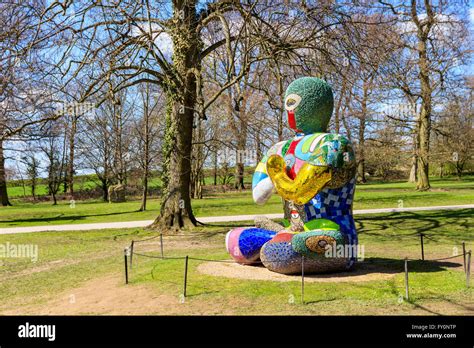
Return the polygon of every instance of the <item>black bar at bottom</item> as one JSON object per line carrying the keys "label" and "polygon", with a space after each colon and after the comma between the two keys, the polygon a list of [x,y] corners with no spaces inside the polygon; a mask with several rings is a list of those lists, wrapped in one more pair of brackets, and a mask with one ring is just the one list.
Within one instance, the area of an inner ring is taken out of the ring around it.
{"label": "black bar at bottom", "polygon": [[[159,338],[160,347],[163,343],[192,345],[201,344],[220,344],[240,342],[235,336],[253,332],[251,344],[271,344],[275,343],[295,345],[300,342],[307,342],[316,347],[315,338],[319,346],[323,343],[333,344],[362,344],[410,344],[431,346],[441,344],[451,346],[468,345],[472,346],[472,337],[473,317],[395,316],[354,316],[350,317],[322,316],[261,317],[255,316],[228,317],[220,316],[187,316],[167,317],[138,316],[126,317],[110,316],[62,317],[43,316],[29,317],[22,316],[8,317],[0,317],[0,344],[2,348],[7,348],[11,345],[31,346],[57,344],[134,344],[157,343],[156,329],[160,327]],[[19,338],[19,327],[26,324],[31,325],[55,325],[55,342],[49,342],[47,338]],[[282,332],[282,327],[286,330],[296,330],[297,336]],[[176,334],[178,328],[186,328],[186,334]],[[444,335],[440,339],[433,335]]]}

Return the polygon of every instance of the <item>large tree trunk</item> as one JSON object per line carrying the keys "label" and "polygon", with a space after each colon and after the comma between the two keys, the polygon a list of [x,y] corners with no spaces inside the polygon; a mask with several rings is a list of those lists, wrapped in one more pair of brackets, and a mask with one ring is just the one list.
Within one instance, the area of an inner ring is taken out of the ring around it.
{"label": "large tree trunk", "polygon": [[195,226],[197,222],[192,212],[190,195],[191,167],[192,136],[194,112],[196,104],[196,73],[200,72],[199,52],[202,46],[196,28],[196,2],[192,0],[174,1],[174,20],[177,24],[172,33],[174,48],[173,60],[175,69],[182,82],[177,88],[168,88],[166,92],[167,104],[167,110],[169,121],[164,141],[167,148],[164,167],[167,178],[167,183],[162,201],[160,215],[151,226],[167,230],[171,229],[176,230]]}
{"label": "large tree trunk", "polygon": [[2,206],[11,206],[11,203],[9,202],[7,189],[7,185],[5,169],[5,161],[3,149],[3,142],[4,141],[0,140],[0,199]]}
{"label": "large tree trunk", "polygon": [[429,176],[429,149],[431,126],[431,88],[429,78],[428,63],[426,55],[426,44],[424,41],[420,41],[420,76],[422,101],[418,132],[419,140],[418,162],[417,167],[418,168],[416,189],[422,191],[430,189]]}
{"label": "large tree trunk", "polygon": [[[191,158],[192,136],[193,114],[192,110],[185,109],[183,114],[179,113],[181,107],[180,103],[173,100],[172,102],[174,106],[171,111],[170,118],[171,123],[167,133],[167,139],[170,150],[168,154],[168,162],[166,170],[167,182],[162,200],[160,215],[152,225],[157,228],[176,229],[187,228],[196,225],[196,220],[192,212],[190,194],[191,172]],[[188,104],[191,100],[186,97],[186,101]],[[166,98],[173,99],[172,95]]]}
{"label": "large tree trunk", "polygon": [[[430,121],[429,117],[424,116],[424,119],[420,120],[420,130],[419,128],[420,143],[419,154],[417,158],[418,161],[417,166],[417,176],[416,189],[422,191],[430,189],[429,176],[429,143]],[[422,110],[422,115],[424,113]]]}
{"label": "large tree trunk", "polygon": [[429,2],[425,1],[426,11],[427,18],[421,23],[418,18],[416,2],[412,0],[411,7],[412,18],[417,27],[418,49],[418,61],[421,92],[421,108],[418,133],[419,141],[417,172],[417,178],[416,189],[422,191],[430,189],[429,176],[429,148],[431,127],[432,89],[430,82],[430,64],[427,49],[427,43],[429,39],[429,33],[434,21],[435,15]]}

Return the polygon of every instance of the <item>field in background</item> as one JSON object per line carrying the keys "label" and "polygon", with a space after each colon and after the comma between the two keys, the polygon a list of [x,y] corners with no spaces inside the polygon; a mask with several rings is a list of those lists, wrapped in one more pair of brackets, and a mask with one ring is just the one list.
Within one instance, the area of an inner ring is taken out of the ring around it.
{"label": "field in background", "polygon": [[[389,275],[388,279],[355,282],[307,283],[305,289],[305,304],[300,304],[301,281],[284,282],[245,280],[210,276],[198,272],[197,268],[203,261],[190,261],[187,296],[184,302],[182,297],[184,260],[159,260],[135,256],[129,285],[124,285],[123,250],[132,240],[141,240],[156,236],[156,232],[139,229],[130,229],[75,232],[52,232],[0,236],[0,243],[35,244],[39,246],[39,259],[35,264],[27,259],[4,259],[0,274],[0,314],[238,314],[320,315],[355,314],[367,315],[376,314],[474,314],[474,289],[467,289],[462,264],[462,257],[438,262],[410,261],[410,301],[403,300],[404,290],[403,257],[420,259],[419,238],[412,233],[423,232],[430,238],[425,238],[425,259],[443,258],[461,252],[461,241],[466,241],[468,250],[474,247],[474,217],[470,209],[456,211],[439,211],[400,213],[357,216],[356,221],[361,243],[365,249],[365,262],[375,265],[371,271]],[[165,256],[191,256],[218,260],[228,258],[224,245],[224,236],[229,227],[207,227],[202,230],[203,236],[164,237]],[[136,252],[159,256],[159,238],[136,244]]]}
{"label": "field in background", "polygon": [[[19,201],[13,201],[15,206],[0,208],[0,227],[11,227],[66,224],[147,220],[154,219],[159,213],[159,199],[149,199],[147,212],[139,212],[140,201],[136,200],[111,204],[93,200],[85,201],[76,201],[73,206],[67,201],[60,201],[58,205],[54,206],[47,202],[33,204]],[[460,180],[456,178],[444,179],[432,179],[432,190],[428,192],[416,192],[413,188],[413,184],[402,182],[359,184],[356,190],[354,205],[354,209],[387,208],[424,206],[474,204],[474,176],[467,176]],[[258,206],[253,202],[250,190],[246,190],[241,192],[231,191],[224,193],[210,193],[206,198],[193,201],[193,209],[197,217],[251,214],[278,213],[282,211],[280,198],[275,194],[266,205]]]}

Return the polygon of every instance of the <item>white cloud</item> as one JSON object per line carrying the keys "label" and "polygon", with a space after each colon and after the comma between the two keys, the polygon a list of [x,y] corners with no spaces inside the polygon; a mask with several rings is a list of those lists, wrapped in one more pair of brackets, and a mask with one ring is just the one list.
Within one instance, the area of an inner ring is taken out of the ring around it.
{"label": "white cloud", "polygon": [[134,27],[132,30],[132,36],[140,36],[145,34],[143,33],[148,33],[153,39],[154,43],[160,50],[167,59],[170,59],[173,53],[173,43],[169,34],[160,26],[156,23],[152,23],[150,26],[148,23],[143,23],[138,27]]}

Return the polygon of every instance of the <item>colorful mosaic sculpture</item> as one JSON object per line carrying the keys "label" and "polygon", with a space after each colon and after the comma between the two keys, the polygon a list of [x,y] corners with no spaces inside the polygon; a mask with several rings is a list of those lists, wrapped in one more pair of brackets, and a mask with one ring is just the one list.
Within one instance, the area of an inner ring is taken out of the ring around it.
{"label": "colorful mosaic sculpture", "polygon": [[349,141],[343,135],[327,133],[327,129],[333,108],[333,96],[331,87],[321,79],[309,77],[303,77],[290,84],[286,92],[285,101],[289,126],[297,132],[294,138],[280,142],[271,147],[256,168],[253,178],[252,188],[254,201],[258,204],[264,204],[275,191],[283,198],[285,215],[284,226],[280,226],[266,219],[256,219],[256,228],[238,228],[230,231],[226,238],[226,247],[233,258],[239,263],[254,264],[260,259],[264,266],[273,271],[286,274],[301,273],[303,257],[305,273],[323,273],[349,269],[353,266],[356,259],[357,236],[352,215],[352,204],[355,187],[356,164],[353,150]]}

